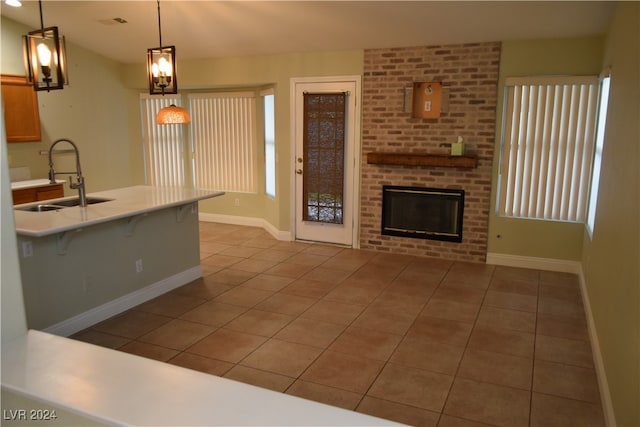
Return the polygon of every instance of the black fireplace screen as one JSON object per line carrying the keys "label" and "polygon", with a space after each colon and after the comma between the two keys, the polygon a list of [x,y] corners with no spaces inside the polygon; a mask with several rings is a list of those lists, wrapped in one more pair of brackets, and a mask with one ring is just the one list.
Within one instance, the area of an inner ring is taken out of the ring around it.
{"label": "black fireplace screen", "polygon": [[462,242],[463,213],[464,209],[464,190],[440,189],[415,187],[383,186],[382,234],[407,237],[458,242]]}

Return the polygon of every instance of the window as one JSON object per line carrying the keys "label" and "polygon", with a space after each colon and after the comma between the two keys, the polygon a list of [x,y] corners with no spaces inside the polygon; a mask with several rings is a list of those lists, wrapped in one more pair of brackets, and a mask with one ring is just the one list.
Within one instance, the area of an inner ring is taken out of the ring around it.
{"label": "window", "polygon": [[184,186],[186,182],[185,161],[184,129],[179,124],[167,125],[157,125],[155,119],[159,110],[172,104],[180,105],[180,95],[168,95],[162,97],[140,94],[143,137],[145,172],[145,180],[148,185],[169,186]]}
{"label": "window", "polygon": [[260,93],[263,97],[264,110],[265,166],[265,192],[268,196],[275,197],[276,193],[275,173],[276,167],[275,142],[275,116],[274,95],[273,88]]}
{"label": "window", "polygon": [[256,119],[255,96],[253,92],[227,92],[223,93],[194,93],[188,95],[190,111],[192,119],[191,128],[191,139],[193,154],[193,174],[195,186],[199,188],[210,188],[224,191],[257,193],[257,186],[255,172],[257,166],[255,153],[256,147]]}
{"label": "window", "polygon": [[600,83],[600,96],[598,110],[598,119],[597,123],[595,147],[592,176],[587,218],[587,229],[591,237],[594,229],[599,183],[605,132],[610,84],[610,75],[607,71]]}
{"label": "window", "polygon": [[598,97],[598,81],[596,76],[581,77],[548,77],[507,78],[505,88],[505,108],[503,118],[502,147],[499,183],[498,211],[500,215],[513,217],[584,222],[586,217],[594,145]]}

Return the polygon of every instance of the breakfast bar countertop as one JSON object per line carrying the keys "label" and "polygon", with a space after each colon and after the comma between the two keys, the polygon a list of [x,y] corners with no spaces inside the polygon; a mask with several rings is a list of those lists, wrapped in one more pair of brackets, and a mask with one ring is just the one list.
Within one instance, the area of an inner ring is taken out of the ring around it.
{"label": "breakfast bar countertop", "polygon": [[187,205],[198,201],[223,195],[223,191],[170,187],[148,186],[141,185],[86,194],[90,198],[112,199],[107,201],[89,205],[85,207],[74,206],[51,211],[33,212],[20,209],[41,204],[53,204],[57,202],[78,198],[75,196],[14,206],[14,215],[17,234],[26,236],[41,237],[128,217],[132,217],[167,208]]}

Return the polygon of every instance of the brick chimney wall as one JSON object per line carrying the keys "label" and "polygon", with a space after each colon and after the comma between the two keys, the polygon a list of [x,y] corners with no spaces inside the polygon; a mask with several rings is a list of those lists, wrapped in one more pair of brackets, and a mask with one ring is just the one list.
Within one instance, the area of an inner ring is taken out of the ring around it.
{"label": "brick chimney wall", "polygon": [[[456,45],[365,50],[363,90],[361,211],[360,247],[365,249],[394,253],[478,262],[486,262],[492,167],[495,136],[498,76],[501,46],[499,42]],[[463,241],[459,243],[381,235],[382,185],[394,185],[461,189],[465,190]],[[367,152],[387,152],[433,154],[448,154],[449,148],[440,146],[456,141],[458,136],[463,136],[467,152],[478,156],[478,168],[470,169],[417,166],[395,166],[367,164]],[[440,82],[449,93],[448,111],[436,119],[412,118],[411,112],[404,112],[405,89],[412,87],[414,82],[435,82]]]}

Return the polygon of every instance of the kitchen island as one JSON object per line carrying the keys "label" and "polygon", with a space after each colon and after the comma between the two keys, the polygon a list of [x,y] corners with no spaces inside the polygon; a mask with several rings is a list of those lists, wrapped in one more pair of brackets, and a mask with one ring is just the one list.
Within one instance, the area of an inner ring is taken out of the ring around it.
{"label": "kitchen island", "polygon": [[135,186],[88,194],[90,200],[99,202],[84,207],[64,205],[73,204],[73,197],[38,202],[52,209],[38,212],[37,203],[14,206],[14,212],[28,327],[67,336],[175,288],[201,277],[199,249],[198,201],[223,195],[220,191],[146,186]]}

